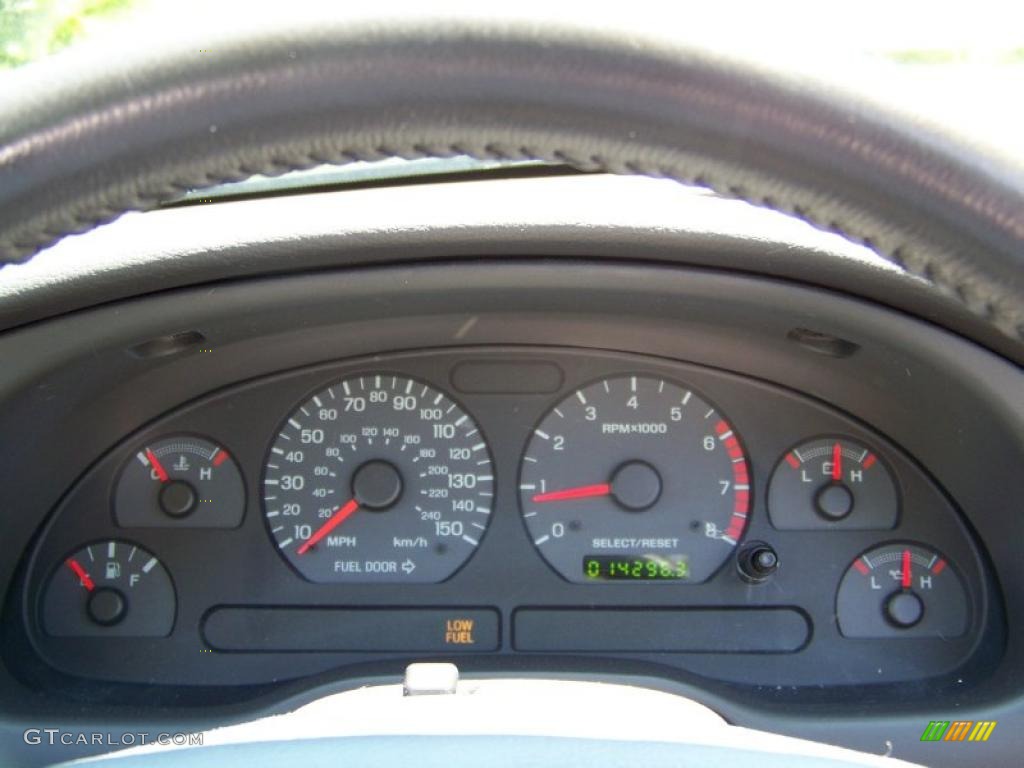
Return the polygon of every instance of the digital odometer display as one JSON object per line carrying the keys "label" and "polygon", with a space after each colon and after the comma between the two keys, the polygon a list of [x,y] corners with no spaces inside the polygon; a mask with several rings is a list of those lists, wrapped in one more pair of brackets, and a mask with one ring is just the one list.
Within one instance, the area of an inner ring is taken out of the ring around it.
{"label": "digital odometer display", "polygon": [[354,376],[326,387],[301,404],[285,419],[268,455],[263,482],[264,513],[270,534],[283,556],[305,577],[315,582],[437,582],[446,579],[470,557],[488,527],[493,502],[494,480],[489,450],[473,419],[446,394],[414,379],[389,374]]}
{"label": "digital odometer display", "polygon": [[[573,391],[550,409],[532,431],[521,463],[519,483],[520,508],[529,535],[541,556],[565,579],[578,583],[629,580],[682,584],[703,583],[727,560],[745,531],[750,503],[750,484],[747,458],[730,422],[712,404],[684,385],[655,376],[637,374],[606,378]],[[673,563],[671,568],[654,567],[653,563]],[[675,559],[685,552],[685,562]]]}
{"label": "digital odometer display", "polygon": [[644,581],[669,580],[684,580],[689,578],[689,569],[688,558],[684,555],[675,554],[665,555],[640,554],[635,556],[586,555],[583,559],[583,574],[589,580],[601,581],[608,580]]}

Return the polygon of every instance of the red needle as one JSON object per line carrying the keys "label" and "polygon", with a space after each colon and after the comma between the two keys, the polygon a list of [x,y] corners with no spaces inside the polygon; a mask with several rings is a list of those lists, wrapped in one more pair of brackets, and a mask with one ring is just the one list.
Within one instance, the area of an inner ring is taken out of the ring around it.
{"label": "red needle", "polygon": [[837,482],[842,479],[842,463],[841,446],[838,442],[833,445],[832,460],[832,480]]}
{"label": "red needle", "polygon": [[307,540],[296,550],[297,555],[302,555],[324,538],[335,528],[358,510],[359,504],[354,498],[342,506],[338,508],[326,522]]}
{"label": "red needle", "polygon": [[82,586],[86,588],[89,591],[93,591],[96,586],[89,575],[85,570],[76,560],[70,558],[65,562],[68,566],[75,574],[78,578]]}
{"label": "red needle", "polygon": [[158,479],[163,483],[166,483],[169,479],[169,475],[159,461],[151,449],[147,448],[145,454],[152,468],[157,474]]}
{"label": "red needle", "polygon": [[902,587],[905,589],[909,589],[912,583],[911,560],[911,553],[909,549],[904,549],[902,557]]}
{"label": "red needle", "polygon": [[537,494],[533,496],[532,502],[548,502],[581,499],[610,495],[612,491],[611,484],[606,483],[572,488],[556,491]]}

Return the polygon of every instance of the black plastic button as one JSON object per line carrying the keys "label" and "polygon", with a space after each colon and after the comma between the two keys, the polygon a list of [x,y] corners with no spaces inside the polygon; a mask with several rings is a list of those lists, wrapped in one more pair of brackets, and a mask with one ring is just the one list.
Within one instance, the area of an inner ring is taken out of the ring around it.
{"label": "black plastic button", "polygon": [[779,561],[777,553],[770,545],[762,542],[752,542],[744,546],[737,556],[737,567],[741,577],[746,581],[754,584],[763,582],[778,570]]}

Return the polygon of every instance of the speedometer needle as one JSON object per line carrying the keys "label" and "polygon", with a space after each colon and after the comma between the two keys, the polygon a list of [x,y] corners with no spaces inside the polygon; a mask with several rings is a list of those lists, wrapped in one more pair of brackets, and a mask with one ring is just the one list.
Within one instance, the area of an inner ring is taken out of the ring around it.
{"label": "speedometer needle", "polygon": [[359,502],[355,499],[351,499],[342,506],[338,508],[326,522],[306,541],[296,550],[297,555],[302,555],[324,538],[335,528],[359,509]]}
{"label": "speedometer needle", "polygon": [[532,497],[532,501],[536,503],[573,500],[612,495],[612,486],[608,483],[600,484],[590,485],[537,494]]}

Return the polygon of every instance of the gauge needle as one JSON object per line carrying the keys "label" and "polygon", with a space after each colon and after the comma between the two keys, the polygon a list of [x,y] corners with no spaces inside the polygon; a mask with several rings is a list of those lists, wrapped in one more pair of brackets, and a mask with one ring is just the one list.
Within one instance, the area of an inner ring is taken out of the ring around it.
{"label": "gauge needle", "polygon": [[93,591],[95,587],[95,584],[89,575],[81,565],[75,559],[69,559],[65,562],[78,578],[82,586],[88,591]]}
{"label": "gauge needle", "polygon": [[532,497],[532,501],[536,503],[573,500],[612,495],[612,484],[605,483],[578,487],[555,491],[537,494]]}
{"label": "gauge needle", "polygon": [[905,589],[910,589],[912,582],[912,576],[911,553],[909,549],[904,549],[902,556],[902,581],[901,586]]}
{"label": "gauge needle", "polygon": [[151,468],[155,471],[160,482],[165,483],[169,480],[169,475],[159,461],[151,449],[147,448],[145,454],[150,464]]}
{"label": "gauge needle", "polygon": [[327,521],[307,540],[296,550],[297,555],[302,555],[324,538],[335,528],[358,510],[359,504],[355,499],[351,499],[345,504],[337,509]]}
{"label": "gauge needle", "polygon": [[841,447],[840,443],[836,442],[833,447],[832,456],[832,480],[837,482],[842,479],[842,460]]}

